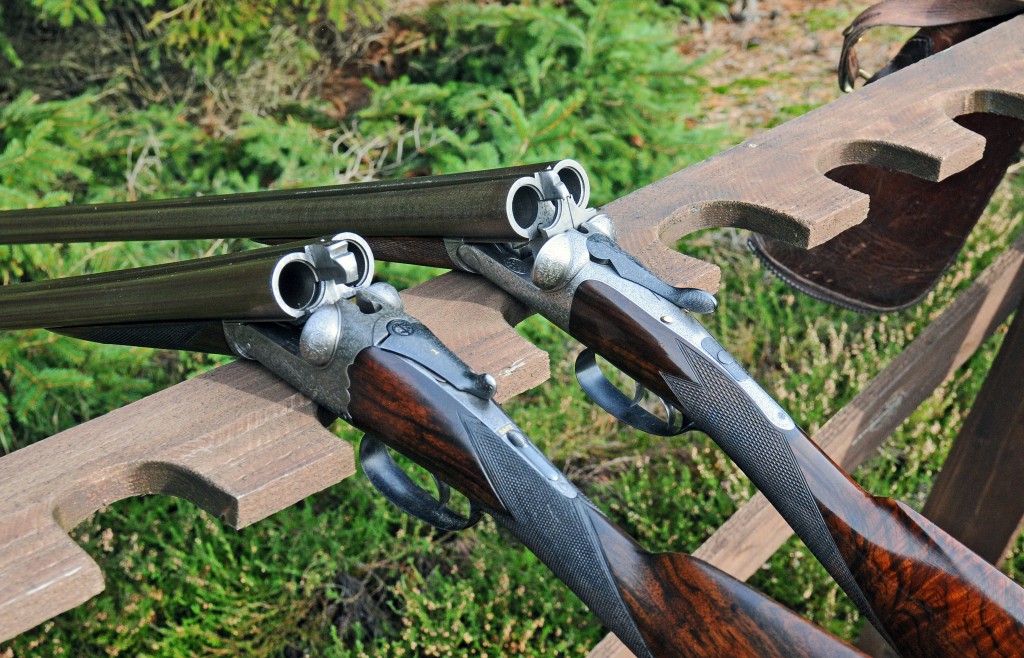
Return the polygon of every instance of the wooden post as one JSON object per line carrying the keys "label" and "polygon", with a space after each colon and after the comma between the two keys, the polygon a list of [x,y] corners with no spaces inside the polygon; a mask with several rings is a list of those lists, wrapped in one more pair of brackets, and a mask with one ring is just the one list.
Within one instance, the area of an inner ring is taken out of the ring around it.
{"label": "wooden post", "polygon": [[998,564],[1002,562],[1009,547],[1019,533],[1024,512],[1024,497],[1021,486],[1024,475],[1024,345],[1024,303],[1018,309],[1000,351],[935,483],[923,511],[926,516],[988,561]]}
{"label": "wooden post", "polygon": [[[937,478],[922,513],[989,562],[999,564],[1020,532],[1024,514],[1024,496],[1021,492],[1021,479],[1024,474],[1024,390],[1021,371],[1024,365],[1024,305],[1021,304],[982,388]],[[857,645],[877,658],[898,658],[873,627],[865,626]]]}

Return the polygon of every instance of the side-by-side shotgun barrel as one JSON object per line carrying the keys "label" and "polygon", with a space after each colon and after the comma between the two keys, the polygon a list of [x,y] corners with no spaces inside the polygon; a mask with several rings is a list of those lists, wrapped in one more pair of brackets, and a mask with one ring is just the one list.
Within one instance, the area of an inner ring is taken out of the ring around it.
{"label": "side-by-side shotgun barrel", "polygon": [[0,212],[0,244],[178,239],[251,238],[272,241],[308,239],[337,232],[335,227],[343,223],[350,231],[399,236],[431,232],[435,235],[466,235],[482,241],[524,241],[543,208],[538,188],[530,182],[534,173],[553,169],[582,206],[589,202],[589,183],[583,168],[573,160],[562,161],[485,171],[300,189],[107,204],[93,204]]}
{"label": "side-by-side shotgun barrel", "polygon": [[[340,234],[332,239],[276,246],[190,261],[18,284],[0,287],[0,329],[20,329],[42,327],[54,328],[126,323],[180,322],[214,320],[284,321],[302,317],[330,291],[328,284],[348,286],[367,284],[373,277],[373,264],[367,244],[360,238],[351,234]],[[319,262],[317,246],[334,256],[331,268]]]}

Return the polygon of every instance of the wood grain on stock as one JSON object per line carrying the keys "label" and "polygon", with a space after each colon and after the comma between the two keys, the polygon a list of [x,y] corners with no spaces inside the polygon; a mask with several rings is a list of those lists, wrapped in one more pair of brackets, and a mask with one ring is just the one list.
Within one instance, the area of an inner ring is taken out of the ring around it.
{"label": "wood grain on stock", "polygon": [[790,442],[826,523],[855,578],[903,656],[919,658],[942,656],[988,658],[998,656],[1010,657],[1024,655],[1024,600],[1020,586],[912,509],[892,499],[873,497],[854,484],[811,442]]}
{"label": "wood grain on stock", "polygon": [[[992,578],[993,567],[961,544],[951,542],[950,535],[910,508],[892,499],[880,499],[876,506],[888,508],[887,513],[869,514],[855,522],[861,528],[851,527],[839,515],[824,513],[825,519],[833,533],[847,537],[840,545],[864,589],[892,621],[886,626],[904,656],[926,658],[938,656],[989,658],[999,656],[1010,658],[1023,655],[1024,611],[1018,586],[1007,578],[1001,581]],[[862,532],[868,523],[890,523],[885,534],[872,532],[873,539]],[[897,524],[913,533],[913,542],[893,538],[892,527]],[[899,553],[905,550],[911,553],[910,544],[916,544],[926,559],[916,559]],[[908,597],[903,592],[920,592],[922,596]]]}
{"label": "wood grain on stock", "polygon": [[[505,510],[488,479],[484,468],[472,450],[472,441],[450,395],[430,377],[420,372],[402,357],[372,346],[359,352],[349,371],[352,382],[349,410],[356,425],[461,491],[471,500],[494,510]],[[381,398],[387,399],[387,404],[380,404]]]}
{"label": "wood grain on stock", "polygon": [[3,457],[0,466],[0,640],[7,639],[87,600],[103,590],[103,575],[97,565],[67,534],[74,526],[105,505],[132,496],[159,493],[185,498],[237,528],[256,522],[354,473],[352,449],[322,426],[312,403],[260,367],[238,362],[203,375]]}
{"label": "wood grain on stock", "polygon": [[614,580],[630,613],[655,656],[700,656],[730,658],[813,658],[828,656],[833,658],[861,656],[860,652],[782,606],[703,561],[678,553],[653,554],[645,550],[602,515],[593,512],[591,521]]}

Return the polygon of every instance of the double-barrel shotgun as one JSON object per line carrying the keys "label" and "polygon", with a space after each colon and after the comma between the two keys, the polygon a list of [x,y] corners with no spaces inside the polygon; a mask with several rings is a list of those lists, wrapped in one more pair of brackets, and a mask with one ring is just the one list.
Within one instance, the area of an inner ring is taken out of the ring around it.
{"label": "double-barrel shotgun", "polygon": [[[595,507],[494,402],[495,379],[475,373],[404,309],[396,289],[373,279],[373,254],[365,241],[350,233],[305,244],[291,244],[181,263],[8,286],[0,290],[0,328],[49,327],[58,332],[110,342],[237,354],[258,361],[330,412],[365,432],[358,451],[365,475],[382,494],[405,511],[445,532],[471,527],[485,512],[521,540],[640,658],[864,656],[857,650],[712,566],[681,553],[649,553]],[[388,447],[410,458],[434,476],[436,497],[406,474],[387,451]],[[469,501],[468,513],[449,505],[450,487],[462,492]]]}
{"label": "double-barrel shotgun", "polygon": [[[406,255],[417,257],[432,248],[433,259],[416,258],[421,263],[477,272],[587,346],[576,363],[578,382],[591,398],[622,421],[654,434],[672,435],[697,428],[713,439],[761,490],[864,615],[903,656],[1024,656],[1024,589],[911,508],[895,500],[872,496],[853,480],[818,447],[779,404],[755,382],[729,352],[693,316],[714,310],[714,298],[699,290],[676,289],[662,281],[616,244],[613,219],[580,205],[572,193],[576,177],[586,175],[580,167],[559,193],[545,190],[558,185],[557,172],[537,171],[535,192],[544,206],[525,246],[510,236],[505,243],[482,243],[453,234],[445,241],[422,242]],[[645,410],[637,395],[627,397],[610,382],[596,363],[598,354],[680,414],[666,421]],[[401,260],[402,242],[377,241],[373,243],[390,258]],[[523,226],[522,218],[493,217],[495,226],[501,220]],[[444,244],[445,263],[437,243]]]}
{"label": "double-barrel shotgun", "polygon": [[[823,453],[789,415],[693,316],[715,310],[715,299],[704,291],[674,288],[658,278],[617,244],[613,219],[589,207],[590,185],[585,170],[572,159],[534,166],[375,184],[128,204],[114,204],[0,214],[0,234],[46,239],[88,215],[91,239],[119,239],[113,230],[126,221],[152,238],[247,237],[271,239],[313,237],[358,227],[381,259],[459,269],[480,274],[587,346],[576,364],[578,381],[591,398],[619,419],[650,433],[671,436],[693,428],[710,436],[760,489],[883,637],[905,656],[1024,656],[1024,589],[905,504],[869,494]],[[621,393],[601,371],[595,357],[601,355],[672,409],[667,419],[652,414],[640,404],[640,396]],[[421,207],[417,200],[424,190],[432,190],[429,203]]]}

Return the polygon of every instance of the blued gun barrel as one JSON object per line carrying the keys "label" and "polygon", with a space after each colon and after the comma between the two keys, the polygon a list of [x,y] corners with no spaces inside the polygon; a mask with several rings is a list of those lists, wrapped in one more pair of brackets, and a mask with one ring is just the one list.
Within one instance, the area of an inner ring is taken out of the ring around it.
{"label": "blued gun barrel", "polygon": [[[12,285],[0,288],[0,329],[66,328],[113,324],[184,323],[207,320],[266,321],[293,320],[304,316],[330,293],[330,284],[361,285],[369,282],[373,274],[373,263],[369,248],[361,238],[348,234],[340,234],[331,240],[267,247],[240,253],[169,264]],[[335,258],[333,270],[316,261],[317,247]],[[335,278],[329,281],[323,280],[324,271],[333,271]]]}
{"label": "blued gun barrel", "polygon": [[178,239],[253,238],[275,241],[304,239],[336,233],[341,223],[353,232],[387,236],[424,235],[472,237],[475,241],[514,242],[531,238],[530,230],[538,221],[543,207],[536,188],[526,183],[535,172],[554,169],[581,206],[589,201],[589,182],[583,168],[573,160],[457,174],[299,189],[121,203],[97,204],[0,212],[0,244]]}

